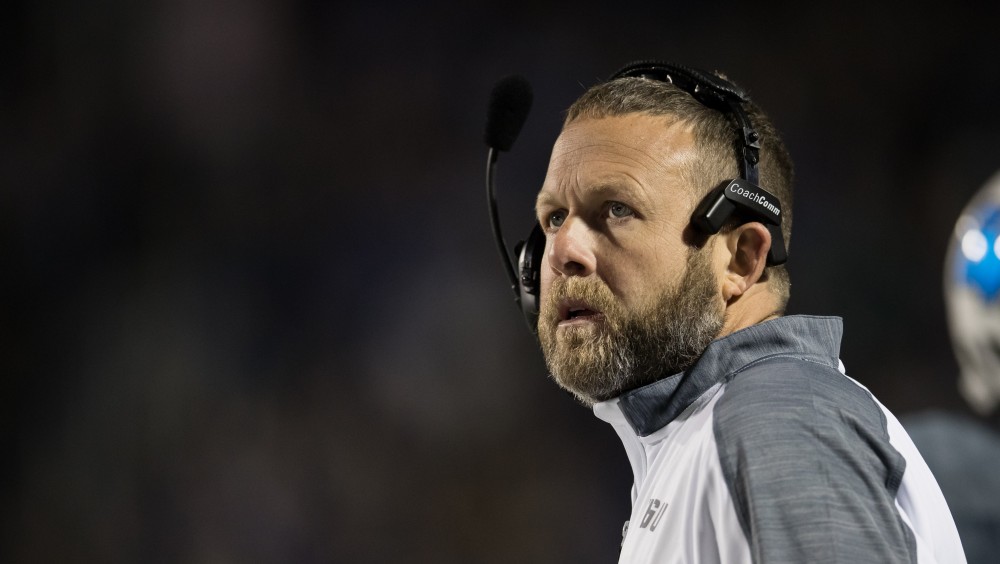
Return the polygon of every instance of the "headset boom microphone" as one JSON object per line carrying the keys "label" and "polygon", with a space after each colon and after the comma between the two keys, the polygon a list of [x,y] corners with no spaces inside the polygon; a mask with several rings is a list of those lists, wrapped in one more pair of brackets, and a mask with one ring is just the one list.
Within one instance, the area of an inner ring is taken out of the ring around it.
{"label": "headset boom microphone", "polygon": [[485,141],[489,147],[502,151],[508,151],[512,147],[526,120],[532,104],[533,96],[530,84],[523,76],[513,75],[504,78],[497,82],[493,89],[491,94],[485,132]]}
{"label": "headset boom microphone", "polygon": [[521,303],[520,285],[507,248],[502,236],[495,197],[495,178],[496,162],[499,151],[507,151],[512,147],[526,120],[531,107],[533,96],[530,84],[523,76],[513,75],[504,78],[497,82],[492,91],[490,99],[484,138],[489,148],[486,179],[489,208],[494,237],[517,302]]}

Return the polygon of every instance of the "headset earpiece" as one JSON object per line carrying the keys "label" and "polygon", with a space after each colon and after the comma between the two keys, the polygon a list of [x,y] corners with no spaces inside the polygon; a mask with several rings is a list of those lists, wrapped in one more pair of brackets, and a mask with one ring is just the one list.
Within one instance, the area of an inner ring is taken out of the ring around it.
{"label": "headset earpiece", "polygon": [[744,220],[760,221],[768,228],[772,240],[767,259],[768,266],[783,264],[788,259],[781,230],[781,204],[774,195],[744,179],[733,179],[724,182],[707,196],[696,209],[692,217],[692,223],[706,234],[716,234],[735,212]]}
{"label": "headset earpiece", "polygon": [[518,242],[515,248],[515,253],[518,257],[519,289],[519,301],[529,327],[533,333],[537,333],[537,321],[540,310],[539,296],[540,292],[540,277],[541,261],[543,260],[546,240],[545,235],[540,225],[536,223],[527,240]]}

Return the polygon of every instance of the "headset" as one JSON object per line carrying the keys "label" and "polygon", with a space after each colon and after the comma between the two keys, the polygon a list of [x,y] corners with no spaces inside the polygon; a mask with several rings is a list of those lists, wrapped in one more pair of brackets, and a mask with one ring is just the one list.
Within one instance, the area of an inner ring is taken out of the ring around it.
{"label": "headset", "polygon": [[[627,65],[612,75],[609,81],[627,77],[635,77],[671,83],[692,96],[705,106],[723,113],[733,122],[737,139],[735,145],[740,177],[724,181],[709,193],[696,208],[692,216],[692,224],[706,234],[716,234],[734,214],[744,222],[758,221],[764,224],[772,236],[766,264],[774,267],[787,261],[787,253],[781,228],[782,208],[778,198],[758,185],[760,138],[742,105],[751,100],[744,90],[731,82],[708,72],[674,64],[656,61],[639,61]],[[511,264],[500,229],[495,200],[494,180],[497,151],[509,149],[526,119],[531,103],[531,92],[526,80],[520,77],[507,77],[495,86],[491,102],[486,137],[490,150],[487,167],[487,189],[494,235],[518,303],[531,331],[536,334],[539,313],[540,275],[545,246],[545,233],[537,222],[528,237],[516,245],[517,269]]]}

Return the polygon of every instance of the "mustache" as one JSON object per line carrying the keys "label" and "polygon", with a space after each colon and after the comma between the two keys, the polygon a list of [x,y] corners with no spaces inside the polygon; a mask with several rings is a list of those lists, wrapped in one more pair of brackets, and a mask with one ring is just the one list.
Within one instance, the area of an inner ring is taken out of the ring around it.
{"label": "mustache", "polygon": [[568,300],[580,301],[585,303],[593,309],[606,314],[613,313],[620,309],[620,305],[609,287],[597,278],[593,277],[584,278],[576,277],[566,277],[553,280],[542,303],[542,315],[549,319],[558,321],[560,304]]}

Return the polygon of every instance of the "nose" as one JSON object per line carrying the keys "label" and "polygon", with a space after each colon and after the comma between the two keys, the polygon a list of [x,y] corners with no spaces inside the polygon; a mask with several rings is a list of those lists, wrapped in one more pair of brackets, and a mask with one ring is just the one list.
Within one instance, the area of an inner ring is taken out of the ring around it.
{"label": "nose", "polygon": [[571,217],[566,219],[564,223],[552,236],[547,258],[550,266],[553,270],[565,276],[579,276],[584,277],[594,273],[596,266],[596,256],[594,252],[594,234],[587,224],[578,218]]}

